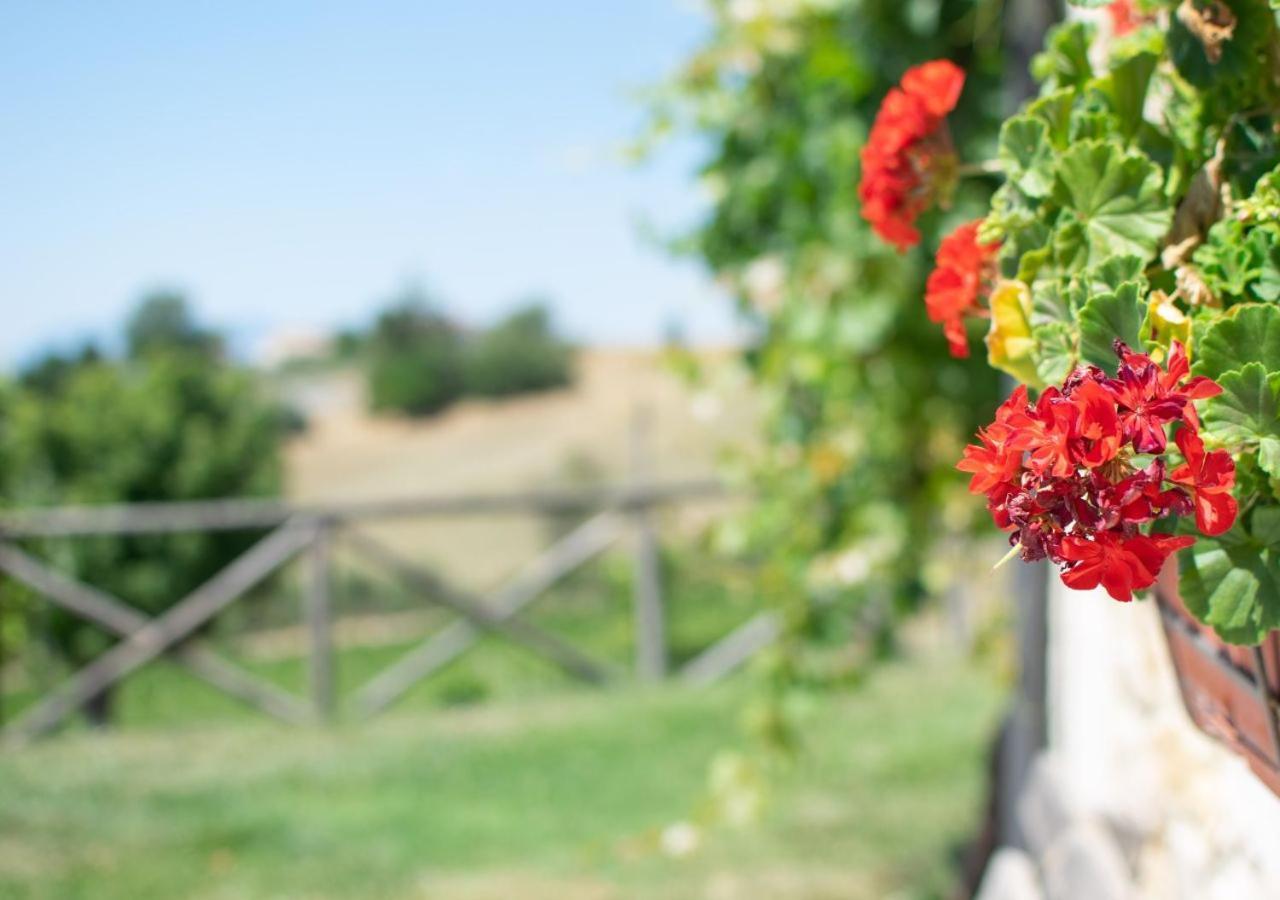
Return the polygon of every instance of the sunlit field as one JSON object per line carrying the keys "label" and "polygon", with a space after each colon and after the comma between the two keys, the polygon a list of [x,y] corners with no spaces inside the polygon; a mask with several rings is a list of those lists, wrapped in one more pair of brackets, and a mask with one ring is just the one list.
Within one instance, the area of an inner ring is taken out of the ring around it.
{"label": "sunlit field", "polygon": [[326,731],[289,729],[246,720],[165,730],[135,726],[110,735],[69,735],[0,756],[0,895],[8,897],[587,897],[944,897],[953,884],[957,856],[980,822],[984,762],[1002,694],[989,673],[957,657],[922,654],[882,667],[857,689],[815,695],[806,714],[805,746],[795,762],[776,773],[760,827],[711,829],[686,857],[662,852],[658,831],[691,815],[705,786],[709,762],[727,746],[750,691],[745,679],[713,690],[570,691],[452,710],[403,709],[366,725]]}

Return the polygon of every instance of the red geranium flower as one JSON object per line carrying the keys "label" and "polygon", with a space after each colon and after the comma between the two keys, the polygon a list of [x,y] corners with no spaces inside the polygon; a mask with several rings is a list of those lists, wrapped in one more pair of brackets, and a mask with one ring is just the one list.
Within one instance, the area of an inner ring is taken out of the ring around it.
{"label": "red geranium flower", "polygon": [[1107,382],[1107,386],[1115,396],[1126,431],[1131,435],[1136,450],[1141,453],[1163,453],[1166,446],[1165,425],[1184,418],[1193,426],[1199,426],[1191,401],[1205,399],[1221,393],[1221,387],[1203,375],[1188,379],[1189,365],[1183,344],[1173,341],[1167,366],[1164,370],[1147,355],[1135,352],[1117,340],[1116,350],[1121,359],[1117,378]]}
{"label": "red geranium flower", "polygon": [[[1168,370],[1117,342],[1116,349],[1122,360],[1118,377],[1112,380],[1096,366],[1078,366],[1059,387],[1047,387],[1033,407],[1022,387],[999,408],[993,422],[979,432],[980,444],[967,447],[958,468],[973,474],[969,490],[986,495],[989,512],[1025,560],[1049,559],[1061,567],[1063,582],[1074,588],[1104,587],[1117,600],[1131,600],[1134,591],[1150,587],[1169,554],[1194,542],[1194,538],[1142,533],[1155,520],[1195,513],[1197,526],[1206,535],[1219,534],[1231,526],[1237,515],[1234,487],[1234,464],[1226,451],[1205,452],[1195,427],[1191,400],[1215,394],[1221,389],[1208,379],[1188,379],[1184,349],[1174,344]],[[1182,423],[1175,437],[1186,463],[1170,474],[1162,457],[1164,430],[1169,423]],[[1145,458],[1159,442],[1154,460]]]}
{"label": "red geranium flower", "polygon": [[1221,534],[1232,527],[1238,512],[1238,505],[1231,493],[1235,480],[1234,464],[1229,453],[1223,449],[1206,453],[1202,440],[1193,428],[1185,427],[1176,434],[1175,441],[1187,462],[1170,474],[1170,480],[1189,489],[1194,497],[1197,528],[1206,535],[1212,536]]}
{"label": "red geranium flower", "polygon": [[968,445],[964,450],[962,459],[957,465],[957,469],[972,474],[969,490],[974,493],[987,493],[1003,483],[1007,483],[1017,475],[1022,465],[1022,450],[1009,444],[1016,431],[1010,427],[1010,420],[1019,414],[1027,406],[1027,392],[1025,386],[1019,386],[1007,400],[998,408],[995,421],[987,427],[979,430],[977,435],[982,445]]}
{"label": "red geranium flower", "polygon": [[975,220],[958,227],[941,240],[935,259],[935,267],[928,278],[925,295],[926,311],[931,321],[942,324],[952,357],[964,358],[969,355],[968,338],[962,321],[967,314],[982,315],[983,311],[979,301],[988,293],[996,274],[995,260],[1000,242],[978,243],[978,231],[983,221]]}
{"label": "red geranium flower", "polygon": [[1062,575],[1063,583],[1075,589],[1091,589],[1101,585],[1116,600],[1126,602],[1132,600],[1133,591],[1151,587],[1167,557],[1173,552],[1194,543],[1194,536],[1177,537],[1159,534],[1149,536],[1138,534],[1127,537],[1112,530],[1097,533],[1092,540],[1070,534],[1061,541],[1061,555],[1069,565]]}
{"label": "red geranium flower", "polygon": [[964,71],[947,60],[937,60],[909,69],[898,87],[890,90],[883,101],[861,153],[862,179],[858,189],[864,218],[882,238],[902,251],[918,243],[920,236],[913,223],[941,192],[947,191],[954,176],[955,156],[944,120],[957,102],[964,83]]}
{"label": "red geranium flower", "polygon": [[1071,436],[1071,446],[1076,459],[1088,468],[1096,468],[1113,459],[1120,449],[1122,434],[1121,424],[1114,397],[1095,380],[1084,380],[1071,397],[1076,411],[1076,417]]}
{"label": "red geranium flower", "polygon": [[1123,36],[1134,30],[1144,19],[1135,12],[1132,0],[1114,0],[1105,8],[1111,20],[1113,34],[1118,37]]}
{"label": "red geranium flower", "polygon": [[1179,396],[1185,400],[1184,415],[1189,424],[1195,428],[1199,427],[1198,417],[1191,402],[1210,398],[1221,394],[1223,389],[1211,379],[1205,376],[1187,377],[1191,367],[1183,344],[1175,340],[1172,344],[1169,357],[1164,372],[1160,374],[1158,379],[1160,387],[1166,394]]}
{"label": "red geranium flower", "polygon": [[1075,462],[1070,447],[1071,427],[1076,415],[1072,404],[1062,402],[1062,391],[1052,386],[1043,391],[1035,407],[1027,410],[1016,420],[1017,432],[1012,441],[1017,448],[1028,451],[1028,468],[1040,475],[1048,474],[1054,477],[1066,477],[1075,470]]}

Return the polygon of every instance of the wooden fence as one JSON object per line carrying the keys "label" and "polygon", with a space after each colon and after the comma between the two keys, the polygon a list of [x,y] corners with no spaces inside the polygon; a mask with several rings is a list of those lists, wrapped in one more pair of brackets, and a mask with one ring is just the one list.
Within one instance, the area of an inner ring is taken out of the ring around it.
{"label": "wooden fence", "polygon": [[[219,690],[287,723],[331,720],[337,710],[332,612],[333,544],[339,534],[358,555],[393,574],[420,599],[454,614],[454,622],[434,633],[356,690],[351,707],[362,718],[381,712],[416,684],[467,652],[484,633],[496,635],[559,666],[575,678],[600,684],[625,674],[519,615],[550,587],[624,538],[631,538],[636,676],[655,680],[669,675],[665,607],[659,568],[655,510],[668,505],[725,496],[724,486],[710,479],[657,483],[639,469],[627,484],[586,489],[418,497],[366,502],[301,504],[275,500],[247,500],[19,510],[0,514],[0,571],[57,605],[118,637],[120,641],[27,709],[0,733],[8,742],[22,742],[53,730],[87,702],[158,657],[167,657]],[[119,598],[68,576],[21,548],[23,539],[264,529],[269,533],[210,580],[152,619]],[[582,515],[586,520],[531,560],[509,581],[483,597],[461,589],[369,534],[367,523],[390,519],[493,514]],[[304,607],[310,646],[309,698],[299,697],[226,660],[196,634],[199,629],[286,563],[306,554]],[[781,627],[772,613],[761,613],[687,663],[678,675],[692,684],[708,683],[731,671],[775,639]]]}

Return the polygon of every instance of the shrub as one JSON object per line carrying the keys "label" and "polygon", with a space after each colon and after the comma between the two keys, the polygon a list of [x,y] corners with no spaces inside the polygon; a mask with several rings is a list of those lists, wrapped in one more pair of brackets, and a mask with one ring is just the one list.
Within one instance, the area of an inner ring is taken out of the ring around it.
{"label": "shrub", "polygon": [[[281,418],[276,406],[264,399],[255,378],[209,354],[190,352],[190,343],[148,340],[145,357],[120,361],[90,357],[60,368],[57,379],[0,393],[0,491],[6,504],[41,505],[171,501],[275,494],[281,484]],[[65,572],[152,614],[163,612],[230,562],[258,538],[254,533],[221,532],[209,534],[110,536],[44,541],[36,553],[54,559]],[[41,604],[41,632],[57,654],[73,666],[85,663],[105,647],[109,638],[85,621]],[[20,600],[23,595],[13,583],[4,584],[5,601]],[[95,704],[96,716],[106,718],[109,705]]]}
{"label": "shrub", "polygon": [[367,351],[367,373],[370,406],[376,411],[395,411],[415,415],[428,415],[442,410],[461,396],[464,388],[464,359],[462,338],[456,327],[417,296],[411,296],[380,315],[370,336]]}
{"label": "shrub", "polygon": [[554,334],[549,313],[544,305],[534,304],[520,309],[492,328],[477,335],[470,343],[466,351],[465,385],[467,395],[497,397],[564,386],[570,382],[572,355],[570,346]]}

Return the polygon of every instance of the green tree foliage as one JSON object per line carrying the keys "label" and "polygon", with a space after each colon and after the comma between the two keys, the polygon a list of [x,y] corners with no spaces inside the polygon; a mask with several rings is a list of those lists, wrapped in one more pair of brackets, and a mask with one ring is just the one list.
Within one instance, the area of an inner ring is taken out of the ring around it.
{"label": "green tree foliage", "polygon": [[[253,375],[206,352],[217,343],[216,337],[192,327],[130,330],[131,349],[146,352],[122,361],[86,357],[73,366],[60,366],[57,380],[33,379],[31,373],[50,369],[39,363],[22,379],[28,386],[0,392],[0,485],[6,505],[22,506],[170,501],[277,494],[281,484],[282,418],[274,404],[265,400]],[[257,538],[254,533],[225,533],[83,538],[45,541],[35,549],[72,576],[97,586],[150,613],[160,613],[222,568]],[[71,665],[82,664],[106,646],[106,636],[80,619],[40,606],[44,618],[38,629]],[[138,315],[131,324],[159,319]]]}
{"label": "green tree foliage", "polygon": [[572,347],[556,335],[547,305],[537,300],[527,303],[490,328],[467,334],[418,291],[411,289],[381,312],[369,334],[343,333],[337,349],[340,358],[364,357],[371,409],[419,416],[437,413],[464,396],[500,397],[555,388],[568,384],[572,374]]}
{"label": "green tree foliage", "polygon": [[130,358],[136,359],[153,352],[183,351],[215,356],[221,353],[221,340],[217,335],[199,327],[196,323],[185,298],[180,294],[169,291],[155,293],[143,299],[126,324],[125,337],[127,352]]}
{"label": "green tree foliage", "polygon": [[681,244],[735,290],[742,315],[758,327],[759,339],[744,355],[768,401],[767,451],[752,469],[761,500],[739,534],[744,546],[769,562],[761,590],[796,608],[800,619],[820,628],[814,609],[847,609],[873,599],[891,624],[894,610],[912,609],[928,593],[931,549],[938,537],[970,528],[974,518],[950,501],[964,486],[952,469],[963,441],[999,401],[999,381],[981,359],[950,360],[937,327],[927,321],[921,297],[939,232],[975,216],[993,185],[971,179],[961,189],[949,211],[924,221],[924,246],[900,256],[875,239],[857,213],[859,153],[881,98],[909,66],[933,58],[952,58],[970,73],[958,111],[949,118],[962,158],[981,158],[994,152],[1000,36],[998,7],[970,0],[923,3],[892,0],[812,0],[786,3],[712,3],[712,33],[655,100],[654,131],[692,134],[710,150],[700,174],[713,202],[704,221]]}
{"label": "green tree foliage", "polygon": [[460,397],[464,388],[463,368],[464,354],[462,337],[456,326],[442,314],[433,309],[420,293],[411,292],[380,314],[368,339],[367,356],[369,400],[373,410],[402,412],[414,415],[426,415],[442,410]]}
{"label": "green tree foliage", "polygon": [[39,394],[53,395],[63,387],[70,376],[78,369],[101,361],[103,357],[96,345],[89,343],[73,353],[49,352],[23,371],[20,376],[21,385]]}
{"label": "green tree foliage", "polygon": [[465,368],[465,387],[468,394],[476,396],[498,397],[559,387],[570,383],[572,353],[569,345],[555,335],[547,306],[536,301],[519,309],[498,324],[472,338],[467,345]]}

